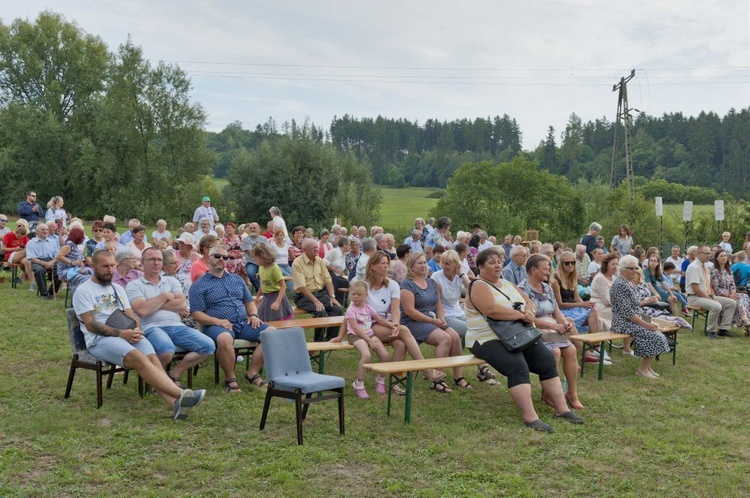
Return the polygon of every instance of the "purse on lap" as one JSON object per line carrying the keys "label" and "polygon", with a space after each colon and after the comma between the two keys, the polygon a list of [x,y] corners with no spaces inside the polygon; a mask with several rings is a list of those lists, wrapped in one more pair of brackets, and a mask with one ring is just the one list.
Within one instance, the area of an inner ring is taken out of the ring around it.
{"label": "purse on lap", "polygon": [[[481,314],[487,322],[490,328],[497,336],[509,352],[520,352],[537,343],[542,336],[542,332],[533,325],[530,325],[521,320],[495,320],[486,316],[475,306],[475,310]],[[508,301],[512,300],[503,292],[492,284],[484,280],[483,281],[502,294]],[[476,280],[469,285],[469,297],[472,286]]]}
{"label": "purse on lap", "polygon": [[137,328],[137,322],[125,314],[123,310],[120,309],[121,303],[116,290],[113,286],[113,290],[115,297],[115,303],[117,307],[111,315],[105,320],[105,325],[121,330],[131,330]]}

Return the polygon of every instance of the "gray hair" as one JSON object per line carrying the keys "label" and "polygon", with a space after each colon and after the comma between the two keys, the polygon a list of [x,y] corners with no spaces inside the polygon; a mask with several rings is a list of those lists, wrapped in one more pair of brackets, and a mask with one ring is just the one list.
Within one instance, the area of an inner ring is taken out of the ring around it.
{"label": "gray hair", "polygon": [[698,247],[694,245],[693,245],[687,248],[686,255],[694,254],[698,251]]}
{"label": "gray hair", "polygon": [[503,256],[507,256],[506,255],[505,249],[501,246],[503,245],[493,245],[492,250]]}
{"label": "gray hair", "polygon": [[515,256],[521,253],[526,251],[525,247],[521,245],[517,245],[511,249],[510,254],[511,257]]}
{"label": "gray hair", "polygon": [[417,235],[421,236],[422,231],[416,228],[414,228],[413,230],[412,228],[411,234],[412,236]]}
{"label": "gray hair", "polygon": [[362,251],[364,252],[368,252],[376,250],[377,246],[377,243],[375,239],[370,237],[366,237],[362,242]]}
{"label": "gray hair", "polygon": [[135,250],[129,247],[122,246],[118,248],[115,254],[115,259],[118,266],[122,260],[130,257],[135,258],[136,256]]}
{"label": "gray hair", "polygon": [[386,236],[384,233],[380,232],[376,234],[375,234],[373,238],[376,242],[378,245],[386,240]]}
{"label": "gray hair", "polygon": [[635,266],[640,268],[640,264],[638,260],[635,256],[630,255],[626,255],[619,259],[618,266],[617,265],[618,274],[621,275],[623,269],[630,266]]}
{"label": "gray hair", "polygon": [[602,225],[596,222],[592,222],[589,228],[589,231],[601,231],[602,229]]}

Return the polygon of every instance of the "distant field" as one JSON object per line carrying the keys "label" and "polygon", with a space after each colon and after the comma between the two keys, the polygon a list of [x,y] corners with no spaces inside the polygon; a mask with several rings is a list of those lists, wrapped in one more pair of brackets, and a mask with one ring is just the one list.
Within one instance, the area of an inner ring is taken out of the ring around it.
{"label": "distant field", "polygon": [[382,187],[383,200],[380,211],[381,216],[379,225],[398,236],[405,236],[413,225],[414,219],[420,216],[426,219],[429,211],[437,204],[438,199],[427,198],[428,195],[440,189],[430,188],[407,188],[401,189]]}
{"label": "distant field", "polygon": [[[668,220],[675,220],[682,223],[683,204],[664,204],[663,208],[665,221]],[[699,205],[693,204],[693,220],[699,215],[707,213],[713,215],[714,213],[714,205],[710,204],[704,205]]]}

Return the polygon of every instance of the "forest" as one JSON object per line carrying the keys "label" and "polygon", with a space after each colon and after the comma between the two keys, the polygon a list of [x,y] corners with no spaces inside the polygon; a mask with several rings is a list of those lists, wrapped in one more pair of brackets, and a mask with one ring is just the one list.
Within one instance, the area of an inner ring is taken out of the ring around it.
{"label": "forest", "polygon": [[[574,112],[559,133],[550,125],[545,139],[529,150],[522,150],[522,132],[515,119],[508,115],[473,119],[463,118],[450,121],[427,120],[423,123],[401,119],[342,116],[334,117],[328,130],[306,123],[299,127],[294,121],[277,126],[273,118],[251,131],[243,129],[239,121],[217,134],[210,133],[208,144],[221,157],[213,170],[217,176],[226,176],[233,148],[254,148],[265,138],[278,134],[294,136],[308,129],[315,139],[329,142],[339,150],[353,153],[371,164],[373,182],[394,187],[416,186],[444,188],[455,171],[466,162],[507,162],[519,155],[537,162],[541,169],[566,177],[573,185],[580,180],[610,183],[615,124],[605,117],[584,123]],[[662,180],[668,183],[707,188],[739,198],[746,198],[750,178],[750,106],[738,111],[732,108],[724,117],[709,111],[688,117],[679,112],[655,116],[640,114],[633,118],[631,136],[634,174],[646,180]],[[624,130],[619,129],[614,185],[621,183],[625,173]],[[682,198],[664,198],[668,202],[680,202]]]}

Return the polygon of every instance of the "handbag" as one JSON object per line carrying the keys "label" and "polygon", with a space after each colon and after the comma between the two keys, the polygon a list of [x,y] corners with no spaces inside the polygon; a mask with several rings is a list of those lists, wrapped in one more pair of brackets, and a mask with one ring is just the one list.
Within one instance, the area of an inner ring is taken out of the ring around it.
{"label": "handbag", "polygon": [[119,309],[121,304],[116,290],[113,286],[113,290],[115,297],[115,303],[117,307],[105,322],[105,325],[121,330],[131,330],[137,328],[137,322],[125,314],[123,310]]}
{"label": "handbag", "polygon": [[[533,325],[530,325],[521,320],[495,320],[484,315],[479,309],[475,307],[476,311],[483,315],[491,330],[496,334],[498,338],[511,353],[520,352],[537,343],[542,336],[542,332]],[[509,301],[511,301],[509,297],[503,292],[492,284],[484,280],[489,285],[499,292]],[[476,280],[471,282],[469,289],[469,295],[470,297],[471,288]]]}

